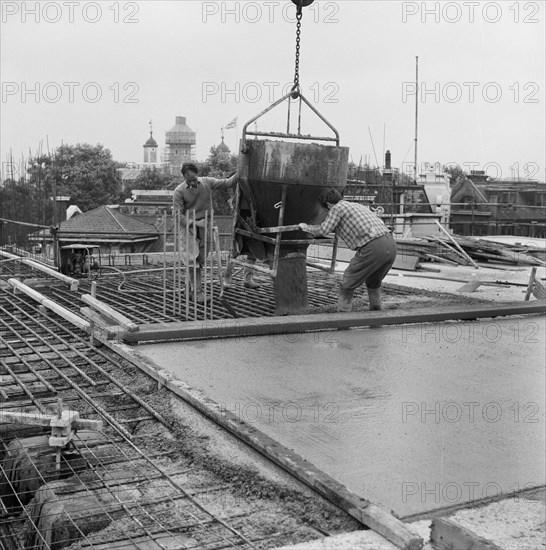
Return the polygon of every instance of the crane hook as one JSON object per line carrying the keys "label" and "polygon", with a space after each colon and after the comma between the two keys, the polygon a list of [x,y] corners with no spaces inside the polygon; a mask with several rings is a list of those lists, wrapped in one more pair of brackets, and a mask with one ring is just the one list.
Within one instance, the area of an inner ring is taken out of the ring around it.
{"label": "crane hook", "polygon": [[297,12],[300,13],[303,7],[306,7],[313,3],[314,0],[292,0],[292,1],[297,7]]}

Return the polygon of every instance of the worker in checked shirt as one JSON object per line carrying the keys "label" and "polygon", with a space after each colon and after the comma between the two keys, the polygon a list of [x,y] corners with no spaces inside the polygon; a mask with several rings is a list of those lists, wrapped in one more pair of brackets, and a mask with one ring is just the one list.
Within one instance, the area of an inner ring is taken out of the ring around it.
{"label": "worker in checked shirt", "polygon": [[333,188],[326,188],[319,196],[320,203],[329,210],[327,218],[319,225],[298,224],[302,230],[315,236],[324,236],[335,231],[343,240],[348,247],[356,252],[345,271],[340,285],[338,297],[338,312],[347,312],[351,310],[353,294],[358,287],[365,283],[367,288],[371,310],[381,310],[381,283],[395,261],[397,248],[391,232],[379,217],[367,207],[356,203],[345,201],[337,189]]}
{"label": "worker in checked shirt", "polygon": [[[180,211],[180,218],[181,238],[185,238],[185,234],[182,230],[186,224],[186,215],[190,216],[188,222],[193,223],[193,217],[188,215],[191,210],[195,210],[195,226],[196,235],[199,245],[199,253],[196,259],[197,266],[196,273],[196,302],[204,303],[204,297],[202,289],[202,268],[205,262],[205,212],[210,212],[212,208],[212,194],[214,190],[235,187],[238,177],[237,172],[228,178],[219,179],[210,177],[197,177],[198,169],[194,163],[189,162],[182,165],[181,172],[185,181],[175,188],[173,198],[173,208]],[[193,281],[189,280],[193,287]]]}

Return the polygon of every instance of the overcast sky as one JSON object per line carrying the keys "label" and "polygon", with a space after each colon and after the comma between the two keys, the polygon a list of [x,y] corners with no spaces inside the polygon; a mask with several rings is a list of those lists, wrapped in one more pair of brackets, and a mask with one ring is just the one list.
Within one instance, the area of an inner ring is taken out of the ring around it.
{"label": "overcast sky", "polygon": [[[245,123],[282,96],[283,89],[293,81],[295,46],[295,7],[290,0],[254,2],[160,1],[119,2],[37,1],[13,2],[2,0],[1,43],[1,161],[5,162],[11,148],[15,158],[66,143],[100,143],[111,150],[115,160],[142,162],[142,146],[149,135],[149,120],[153,121],[154,136],[161,147],[177,116],[184,116],[197,135],[196,159],[205,160],[211,146],[220,143],[221,127],[237,117],[238,128],[225,131],[225,141],[234,151]],[[382,165],[384,149],[391,149],[393,165],[408,170],[413,160],[415,58],[419,55],[419,111],[418,162],[459,163],[463,168],[486,169],[491,176],[512,176],[511,167],[519,167],[519,176],[545,179],[545,1],[510,1],[411,2],[376,0],[318,0],[304,10],[301,40],[300,79],[302,93],[339,132],[342,145],[350,147],[350,159]],[[259,130],[286,131],[286,107],[281,105],[258,121]],[[302,111],[302,132],[320,136],[333,135],[308,108]]]}

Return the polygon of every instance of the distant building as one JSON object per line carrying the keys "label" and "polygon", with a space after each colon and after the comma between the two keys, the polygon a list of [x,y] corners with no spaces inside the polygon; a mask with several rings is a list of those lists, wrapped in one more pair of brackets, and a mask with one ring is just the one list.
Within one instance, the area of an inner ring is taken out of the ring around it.
{"label": "distant building", "polygon": [[[74,243],[99,245],[102,254],[118,254],[155,251],[162,248],[162,235],[154,224],[123,213],[116,208],[101,206],[87,212],[79,214],[59,223],[58,239],[60,247]],[[31,242],[46,243],[47,248],[51,248],[53,238],[49,230],[43,229],[28,236]]]}
{"label": "distant building", "polygon": [[133,162],[127,163],[126,167],[119,170],[123,191],[128,187],[132,187],[142,170],[146,168],[154,168],[164,170],[174,175],[179,175],[182,164],[188,161],[195,160],[195,154],[196,134],[192,129],[187,126],[185,117],[177,116],[175,120],[175,124],[170,130],[166,132],[165,147],[159,156],[159,147],[157,142],[153,136],[152,124],[150,120],[150,126],[149,137],[143,146],[143,161],[140,163]]}
{"label": "distant building", "polygon": [[156,141],[153,137],[152,124],[150,120],[150,136],[144,145],[143,148],[144,163],[146,166],[153,165],[157,165],[158,159],[157,151],[158,149],[158,145]]}
{"label": "distant building", "polygon": [[499,180],[490,180],[483,171],[471,171],[469,176],[455,185],[452,190],[451,197],[451,226],[455,233],[466,235],[508,235],[537,237],[542,238],[546,237],[546,183],[537,181]]}
{"label": "distant building", "polygon": [[120,177],[122,185],[122,192],[129,186],[133,187],[132,186],[137,179],[142,169],[135,163],[130,163],[124,168],[119,168],[118,170]]}
{"label": "distant building", "polygon": [[230,154],[230,149],[224,141],[224,137],[222,134],[221,142],[217,147],[217,149],[219,153],[223,153]]}
{"label": "distant building", "polygon": [[184,162],[195,160],[196,133],[186,124],[186,117],[181,116],[177,116],[175,120],[175,124],[170,130],[166,132],[166,148],[163,155],[162,162],[167,167],[172,174],[179,173],[181,167]]}

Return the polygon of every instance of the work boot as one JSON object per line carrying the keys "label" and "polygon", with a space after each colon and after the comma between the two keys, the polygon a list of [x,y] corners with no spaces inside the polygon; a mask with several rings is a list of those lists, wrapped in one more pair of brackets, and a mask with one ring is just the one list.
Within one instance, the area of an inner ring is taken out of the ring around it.
{"label": "work boot", "polygon": [[228,289],[231,288],[232,284],[232,280],[234,268],[234,264],[232,262],[228,262],[226,269],[223,275],[222,281],[222,285],[224,289]]}
{"label": "work boot", "polygon": [[205,302],[205,298],[202,287],[202,272],[201,268],[197,268],[195,272],[195,288],[193,288],[194,281],[193,278],[193,273],[190,273],[190,285],[192,296],[195,296],[195,301],[201,304]]}
{"label": "work boot", "polygon": [[381,288],[372,289],[368,287],[369,304],[370,310],[374,311],[375,310],[382,310],[381,301]]}
{"label": "work boot", "polygon": [[337,312],[350,312],[352,308],[352,304],[353,292],[352,290],[344,290],[340,288],[338,294],[338,299]]}
{"label": "work boot", "polygon": [[254,281],[253,276],[253,270],[249,268],[245,268],[244,275],[244,287],[250,289],[256,289],[260,288],[260,284]]}

